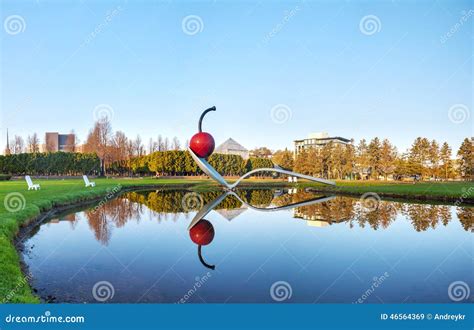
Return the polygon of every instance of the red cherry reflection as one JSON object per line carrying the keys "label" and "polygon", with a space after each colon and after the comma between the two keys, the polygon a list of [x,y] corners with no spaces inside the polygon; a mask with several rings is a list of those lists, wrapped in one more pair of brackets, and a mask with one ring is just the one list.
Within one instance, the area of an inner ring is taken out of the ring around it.
{"label": "red cherry reflection", "polygon": [[191,240],[198,245],[198,255],[201,262],[204,266],[211,269],[215,269],[215,266],[209,264],[203,259],[202,254],[202,246],[207,245],[211,243],[214,237],[215,232],[212,224],[208,220],[202,219],[191,228],[189,232]]}

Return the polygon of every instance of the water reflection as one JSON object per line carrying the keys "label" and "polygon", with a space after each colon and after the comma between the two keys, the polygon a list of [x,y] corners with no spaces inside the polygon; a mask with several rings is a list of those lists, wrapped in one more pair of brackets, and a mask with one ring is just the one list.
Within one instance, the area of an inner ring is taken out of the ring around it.
{"label": "water reflection", "polygon": [[[189,226],[190,236],[194,243],[198,244],[198,256],[201,263],[206,267],[215,270],[215,265],[207,264],[202,255],[202,246],[210,244],[212,242],[215,233],[214,228],[210,222],[203,218],[210,212],[216,208],[228,197],[232,197],[239,201],[241,205],[238,209],[242,210],[242,206],[260,212],[272,212],[281,211],[323,203],[332,200],[336,196],[327,196],[317,197],[307,196],[308,198],[304,200],[290,201],[283,205],[280,203],[274,207],[268,208],[265,202],[256,206],[251,204],[252,198],[249,204],[239,196],[239,194],[233,191],[227,191],[209,202],[200,209],[191,222]],[[274,194],[277,198],[283,194],[283,191],[278,190]],[[257,202],[261,200],[260,195],[256,194],[253,201]],[[240,214],[233,214],[232,219],[239,215]]]}
{"label": "water reflection", "polygon": [[[101,242],[103,245],[107,245],[111,237],[114,228],[121,228],[129,221],[135,221],[139,222],[144,209],[142,203],[133,199],[141,199],[141,195],[137,194],[129,195],[130,199],[124,196],[110,201],[98,208],[89,209],[85,211],[85,215],[88,221],[90,227],[94,233],[97,240]],[[162,219],[158,218],[159,222]]]}
{"label": "water reflection", "polygon": [[[242,190],[235,193],[209,192],[200,193],[203,203],[207,205],[206,213],[196,216],[194,222],[196,223],[208,213],[213,210],[229,220],[234,220],[250,208],[281,208],[290,206],[294,209],[293,214],[294,218],[308,221],[309,224],[323,226],[346,221],[351,229],[356,224],[362,228],[369,227],[375,230],[388,228],[396,219],[398,214],[402,214],[409,220],[416,231],[424,231],[447,225],[452,219],[450,210],[451,206],[426,204],[410,204],[401,202],[385,201],[380,201],[376,209],[365,208],[359,199],[340,196],[334,197],[318,196],[313,193],[302,190],[296,191],[262,189],[260,190]],[[160,222],[164,220],[177,221],[181,213],[187,215],[203,209],[202,205],[198,205],[192,209],[184,208],[182,202],[188,192],[184,191],[165,191],[147,192],[129,192],[105,204],[99,208],[86,210],[85,213],[90,227],[93,231],[97,240],[107,246],[114,228],[121,228],[128,221],[140,222],[141,217],[145,210],[153,211],[153,218]],[[457,216],[465,231],[474,231],[474,208],[466,207],[456,207]],[[75,214],[61,218],[61,221],[69,221],[74,229]],[[310,205],[297,206],[306,202]],[[60,220],[54,218],[53,223]]]}
{"label": "water reflection", "polygon": [[[148,191],[127,193],[100,206],[72,210],[37,227],[25,244],[24,259],[33,275],[32,286],[42,297],[53,297],[59,302],[96,302],[92,290],[96,283],[107,280],[116,290],[112,302],[177,302],[186,297],[185,302],[273,302],[269,290],[275,282],[283,280],[291,284],[293,292],[292,302],[355,302],[371,286],[374,277],[387,273],[390,277],[365,302],[450,302],[446,290],[453,281],[472,283],[472,250],[473,208],[387,201],[381,201],[374,207],[367,207],[357,198],[317,195],[306,190],[238,190],[235,195],[218,191],[195,194],[189,191]],[[204,274],[208,280],[195,294],[186,296],[189,291]],[[189,196],[196,197],[196,203],[183,203]]]}

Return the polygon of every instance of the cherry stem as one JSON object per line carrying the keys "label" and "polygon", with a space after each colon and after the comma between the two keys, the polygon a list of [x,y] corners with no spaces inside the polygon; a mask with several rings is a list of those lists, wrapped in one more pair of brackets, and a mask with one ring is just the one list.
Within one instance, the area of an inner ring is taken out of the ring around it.
{"label": "cherry stem", "polygon": [[202,256],[202,245],[199,245],[198,248],[198,254],[200,262],[206,267],[213,270],[215,269],[215,265],[211,265],[205,262],[205,261]]}
{"label": "cherry stem", "polygon": [[204,117],[208,112],[212,111],[216,111],[216,107],[214,105],[213,107],[206,109],[201,115],[199,121],[198,128],[199,132],[202,132],[202,122]]}

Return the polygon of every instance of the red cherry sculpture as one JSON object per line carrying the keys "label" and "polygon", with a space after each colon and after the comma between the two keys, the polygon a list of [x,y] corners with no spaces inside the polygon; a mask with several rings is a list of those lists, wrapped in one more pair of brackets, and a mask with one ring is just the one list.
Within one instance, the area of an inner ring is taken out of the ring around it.
{"label": "red cherry sculpture", "polygon": [[200,158],[206,158],[210,156],[213,152],[215,147],[215,143],[214,139],[211,134],[206,132],[202,132],[202,121],[204,117],[208,112],[213,111],[217,111],[215,106],[204,111],[201,116],[199,120],[198,128],[199,132],[197,133],[191,138],[190,145],[191,150]]}
{"label": "red cherry sculpture", "polygon": [[203,259],[202,254],[202,246],[207,245],[211,243],[214,237],[215,232],[212,224],[208,220],[202,219],[195,225],[189,230],[191,240],[198,245],[198,256],[201,263],[206,267],[211,269],[215,269],[215,266],[209,264]]}

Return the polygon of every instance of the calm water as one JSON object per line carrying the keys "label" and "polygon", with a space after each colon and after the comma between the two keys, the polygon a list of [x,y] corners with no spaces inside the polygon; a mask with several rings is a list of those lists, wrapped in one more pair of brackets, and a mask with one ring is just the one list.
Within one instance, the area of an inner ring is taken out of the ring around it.
{"label": "calm water", "polygon": [[[258,302],[353,303],[452,302],[448,288],[453,282],[462,281],[473,291],[473,246],[474,208],[377,201],[361,202],[358,198],[336,197],[323,203],[313,199],[321,197],[306,191],[252,190],[238,192],[239,199],[260,208],[282,207],[299,202],[313,200],[313,204],[275,212],[264,212],[250,208],[233,196],[228,196],[204,217],[212,224],[215,234],[211,243],[202,247],[202,256],[206,263],[215,265],[215,270],[208,269],[200,262],[197,245],[190,239],[188,228],[193,218],[202,207],[219,197],[219,192],[192,194],[182,191],[172,191],[128,193],[103,205],[61,215],[37,227],[25,243],[24,259],[33,277],[32,286],[42,298],[56,302],[161,302],[165,303]],[[472,302],[474,296],[463,294],[459,302]]]}

